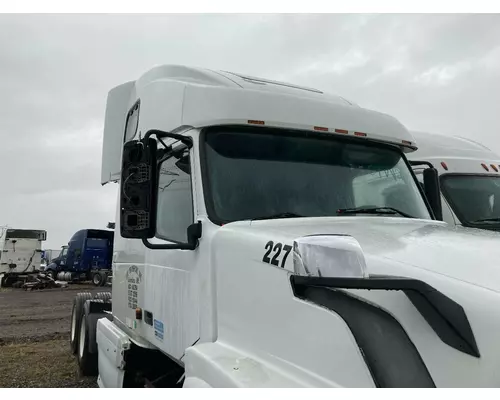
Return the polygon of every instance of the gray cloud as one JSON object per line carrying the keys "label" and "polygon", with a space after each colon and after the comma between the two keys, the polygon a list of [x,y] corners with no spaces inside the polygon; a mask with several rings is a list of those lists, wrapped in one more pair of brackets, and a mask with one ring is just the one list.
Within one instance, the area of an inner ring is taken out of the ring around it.
{"label": "gray cloud", "polygon": [[116,191],[115,185],[100,187],[101,135],[107,91],[114,86],[137,77],[154,65],[166,63],[185,64],[233,71],[312,86],[349,98],[363,106],[393,114],[409,128],[461,135],[481,141],[500,153],[500,144],[496,137],[500,127],[497,109],[500,101],[500,15],[431,15],[427,14],[347,15],[0,15],[0,107],[2,111],[0,121],[2,176],[2,195],[0,199],[0,224],[48,230],[48,246],[57,247],[66,242],[75,230],[85,227],[104,227],[108,221],[114,220]]}

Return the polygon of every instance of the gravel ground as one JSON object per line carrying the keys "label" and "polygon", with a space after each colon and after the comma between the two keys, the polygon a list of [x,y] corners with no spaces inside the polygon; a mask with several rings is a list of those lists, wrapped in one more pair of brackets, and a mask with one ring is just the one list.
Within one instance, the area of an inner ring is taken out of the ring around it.
{"label": "gravel ground", "polygon": [[0,288],[0,388],[15,387],[97,387],[95,376],[91,378],[80,377],[76,359],[71,353],[69,345],[70,320],[73,297],[80,291],[96,292],[101,291],[110,291],[110,288],[98,288],[88,285],[72,285],[65,289],[54,289],[38,291],[25,291],[21,289]]}

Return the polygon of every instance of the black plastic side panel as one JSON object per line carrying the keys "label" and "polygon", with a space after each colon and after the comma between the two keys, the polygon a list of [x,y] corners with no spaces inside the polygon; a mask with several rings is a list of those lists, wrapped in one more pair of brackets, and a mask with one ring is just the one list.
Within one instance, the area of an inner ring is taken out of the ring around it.
{"label": "black plastic side panel", "polygon": [[431,291],[423,293],[413,290],[404,290],[406,295],[443,342],[452,347],[462,352],[478,358],[481,356],[472,330],[464,310],[460,305],[452,301],[441,293],[437,291]]}
{"label": "black plastic side panel", "polygon": [[373,276],[369,279],[361,278],[344,278],[291,276],[291,282],[295,292],[311,286],[327,288],[374,290],[396,290],[403,291],[442,341],[457,350],[478,358],[480,354],[472,329],[464,309],[461,305],[426,283],[415,279],[379,276]]}
{"label": "black plastic side panel", "polygon": [[430,374],[415,346],[401,326],[390,314],[370,304],[355,298],[344,292],[318,287],[307,287],[295,293],[298,297],[330,309],[344,319],[352,333],[361,351],[377,387],[386,388],[425,388],[436,387]]}

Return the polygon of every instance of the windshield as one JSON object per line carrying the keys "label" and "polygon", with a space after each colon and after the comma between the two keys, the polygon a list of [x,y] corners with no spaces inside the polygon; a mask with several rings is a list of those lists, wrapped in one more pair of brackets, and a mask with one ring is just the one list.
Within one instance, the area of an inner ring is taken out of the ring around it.
{"label": "windshield", "polygon": [[86,242],[87,246],[87,248],[100,249],[105,249],[108,245],[108,241],[107,239],[97,238],[88,238]]}
{"label": "windshield", "polygon": [[[330,136],[286,134],[284,130],[241,128],[213,128],[205,131],[206,153],[205,175],[209,185],[208,207],[214,218],[221,222],[260,218],[280,214],[310,217],[348,215],[337,212],[342,209],[365,207],[390,207],[417,218],[430,219],[429,213],[412,175],[401,153],[395,148],[382,145],[360,143]],[[393,216],[402,216],[396,212]],[[383,213],[373,215],[388,215]]]}
{"label": "windshield", "polygon": [[462,223],[493,224],[500,224],[500,176],[474,175],[465,175],[443,175],[441,179],[441,187],[444,195],[455,213]]}

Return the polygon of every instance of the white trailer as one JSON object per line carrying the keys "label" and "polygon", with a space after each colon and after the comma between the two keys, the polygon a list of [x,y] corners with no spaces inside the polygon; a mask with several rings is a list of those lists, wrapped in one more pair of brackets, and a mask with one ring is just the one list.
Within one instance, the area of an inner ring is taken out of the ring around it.
{"label": "white trailer", "polygon": [[425,132],[411,132],[418,144],[418,150],[409,156],[418,179],[423,182],[422,173],[430,164],[438,170],[442,195],[442,216],[444,221],[452,225],[500,231],[500,157],[487,147],[472,140],[456,136],[449,136]]}
{"label": "white trailer", "polygon": [[46,230],[15,229],[6,227],[1,230],[0,243],[0,286],[9,286],[16,281],[21,280],[26,280],[29,275],[39,271],[41,265],[42,241],[46,241]]}
{"label": "white trailer", "polygon": [[103,142],[102,183],[117,182],[120,186],[116,210],[112,291],[92,300],[90,293],[79,293],[74,300],[70,342],[83,374],[97,374],[99,387],[498,387],[500,270],[493,260],[500,259],[499,234],[469,229],[457,230],[435,219],[431,203],[439,213],[439,189],[436,169],[427,168],[422,190],[405,156],[418,148],[412,136],[396,118],[357,106],[337,96],[328,96],[318,90],[225,72],[177,66],[161,66],[108,92]]}

